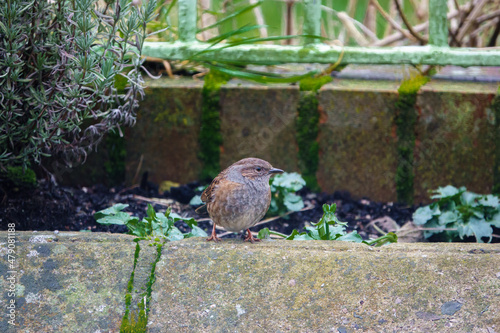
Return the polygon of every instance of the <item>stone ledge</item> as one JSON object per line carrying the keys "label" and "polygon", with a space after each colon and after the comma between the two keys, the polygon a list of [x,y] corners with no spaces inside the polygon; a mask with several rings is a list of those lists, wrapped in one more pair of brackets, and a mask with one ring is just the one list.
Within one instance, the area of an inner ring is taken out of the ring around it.
{"label": "stone ledge", "polygon": [[[500,244],[430,243],[393,244],[379,248],[343,242],[313,241],[265,241],[254,245],[235,240],[225,240],[217,245],[198,238],[164,244],[161,260],[157,263],[148,323],[148,332],[358,332],[500,332]],[[8,324],[5,309],[8,299],[6,244],[7,232],[0,232],[0,253],[4,259],[0,264],[0,306],[3,310],[0,322],[0,332],[118,332],[125,309],[125,294],[133,266],[136,244],[133,236],[101,233],[85,233],[17,232],[17,276],[16,321],[19,325],[15,331]],[[151,269],[149,263],[137,263],[136,276],[141,276],[137,269]],[[141,251],[156,251],[145,242],[140,242]],[[153,257],[144,253],[138,259]]]}
{"label": "stone ledge", "polygon": [[470,244],[394,244],[380,248],[343,242],[313,241],[266,241],[252,246],[238,241],[225,241],[219,244],[211,244],[195,239],[165,245],[162,259],[158,262],[149,323],[149,332],[287,332],[491,332],[500,330],[500,245]]}

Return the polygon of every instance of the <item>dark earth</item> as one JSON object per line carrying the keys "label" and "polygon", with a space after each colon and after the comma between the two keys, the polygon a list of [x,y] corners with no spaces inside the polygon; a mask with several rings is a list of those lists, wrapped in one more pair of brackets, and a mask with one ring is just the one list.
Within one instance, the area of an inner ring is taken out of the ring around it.
{"label": "dark earth", "polygon": [[[200,216],[194,212],[196,207],[189,205],[190,199],[195,195],[200,183],[196,182],[172,188],[162,194],[158,194],[158,186],[147,181],[146,175],[140,185],[129,187],[120,186],[111,188],[98,184],[91,187],[75,187],[59,186],[44,179],[39,181],[36,189],[27,189],[1,186],[0,191],[0,230],[6,230],[8,223],[15,223],[18,231],[34,230],[41,231],[86,231],[126,233],[128,229],[122,225],[102,225],[96,222],[94,214],[117,203],[129,204],[125,211],[142,219],[146,214],[147,204],[151,203],[156,211],[164,212],[169,206],[175,212],[184,217],[192,217],[199,221],[198,226],[211,233],[211,221],[205,216]],[[348,192],[322,193],[312,193],[305,188],[297,193],[302,196],[306,207],[303,211],[295,212],[267,223],[255,226],[252,231],[267,227],[272,230],[285,234],[290,234],[294,228],[300,231],[311,222],[317,222],[322,216],[322,204],[337,203],[337,216],[341,221],[348,222],[348,231],[356,230],[365,239],[382,236],[373,226],[375,220],[380,228],[386,231],[393,231],[411,221],[413,213],[418,206],[411,207],[401,204],[389,202],[374,202],[367,198],[353,199]],[[409,241],[423,241],[420,233],[412,231]],[[179,221],[175,224],[183,233],[190,230],[184,222]],[[238,237],[238,235],[230,233],[223,237]],[[465,241],[476,241],[472,238]]]}
{"label": "dark earth", "polygon": [[[201,185],[196,182],[173,188],[169,191],[159,194],[157,185],[144,181],[140,185],[127,188],[122,186],[108,188],[100,184],[89,187],[69,187],[55,185],[44,179],[40,181],[36,189],[11,188],[3,189],[2,199],[0,207],[1,228],[5,229],[8,223],[16,223],[16,230],[80,231],[84,230],[126,233],[126,226],[108,226],[97,223],[94,218],[94,213],[118,203],[124,203],[130,206],[124,210],[141,218],[145,216],[148,202],[152,204],[156,211],[165,211],[168,203],[173,211],[184,217],[192,217],[205,220],[199,221],[199,226],[209,232],[211,231],[211,222],[207,220],[207,216],[199,216],[189,202],[194,195],[200,193],[195,190]],[[362,236],[367,237],[369,233],[377,233],[372,230],[367,230],[368,223],[375,219],[388,216],[401,225],[410,220],[415,208],[398,204],[373,202],[366,199],[355,200],[346,192],[324,193],[316,194],[304,189],[299,192],[305,202],[307,210],[292,213],[287,216],[253,228],[252,232],[264,227],[289,235],[294,228],[302,232],[306,222],[316,222],[322,217],[322,204],[337,203],[337,215],[341,221],[349,222],[349,230],[357,230]],[[189,230],[184,223],[178,222],[178,227],[184,232]],[[156,203],[147,199],[164,199]],[[234,237],[234,233],[225,237]]]}

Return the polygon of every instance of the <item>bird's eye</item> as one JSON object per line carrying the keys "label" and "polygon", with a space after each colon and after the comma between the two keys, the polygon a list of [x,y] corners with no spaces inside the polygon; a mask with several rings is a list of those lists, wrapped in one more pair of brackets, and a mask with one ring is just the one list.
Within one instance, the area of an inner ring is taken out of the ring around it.
{"label": "bird's eye", "polygon": [[257,167],[256,170],[258,172],[259,172],[263,169],[261,167]]}

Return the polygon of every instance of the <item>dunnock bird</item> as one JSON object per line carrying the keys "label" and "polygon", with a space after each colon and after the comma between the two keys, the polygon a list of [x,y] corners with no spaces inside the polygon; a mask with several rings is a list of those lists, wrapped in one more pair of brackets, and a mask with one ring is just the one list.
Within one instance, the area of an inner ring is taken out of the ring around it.
{"label": "dunnock bird", "polygon": [[216,234],[216,225],[221,225],[225,230],[236,232],[246,229],[247,235],[244,240],[252,242],[260,241],[260,239],[253,237],[249,229],[262,219],[270,206],[271,198],[271,192],[269,184],[269,179],[273,174],[282,173],[283,170],[273,168],[271,164],[261,159],[255,158],[245,158],[233,164],[221,172],[204,191],[201,196],[201,200],[207,204],[195,210],[200,213],[206,209],[213,221],[213,227],[212,234],[207,240],[217,242],[221,240]]}

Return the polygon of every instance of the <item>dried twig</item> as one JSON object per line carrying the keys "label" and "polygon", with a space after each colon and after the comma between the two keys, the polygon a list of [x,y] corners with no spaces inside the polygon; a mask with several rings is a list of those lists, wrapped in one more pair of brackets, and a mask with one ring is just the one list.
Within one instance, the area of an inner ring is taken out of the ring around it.
{"label": "dried twig", "polygon": [[[367,27],[360,22],[358,21],[346,14],[344,17],[345,18],[349,20],[363,31],[368,37],[374,41],[378,41],[378,39],[375,33]],[[338,16],[339,12],[333,9],[326,6],[322,5],[320,9],[333,13],[337,16]]]}
{"label": "dried twig", "polygon": [[400,16],[405,24],[409,32],[423,44],[427,44],[428,43],[428,39],[418,34],[413,28],[404,14],[398,0],[394,0],[398,11]]}
{"label": "dried twig", "polygon": [[392,27],[400,32],[407,38],[412,40],[416,40],[415,39],[409,32],[405,30],[386,12],[378,2],[377,0],[370,0],[370,2],[377,10],[387,21]]}
{"label": "dried twig", "polygon": [[473,6],[472,10],[468,16],[466,18],[462,27],[461,27],[456,35],[456,40],[461,44],[463,39],[478,17],[480,16],[482,8],[487,4],[489,0],[480,0],[478,3]]}
{"label": "dried twig", "polygon": [[495,11],[494,11],[490,13],[480,16],[476,19],[476,23],[479,24],[483,23],[485,21],[492,19],[496,17],[500,17],[500,9]]}

